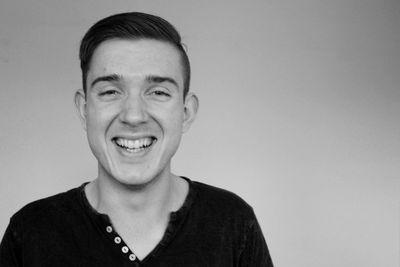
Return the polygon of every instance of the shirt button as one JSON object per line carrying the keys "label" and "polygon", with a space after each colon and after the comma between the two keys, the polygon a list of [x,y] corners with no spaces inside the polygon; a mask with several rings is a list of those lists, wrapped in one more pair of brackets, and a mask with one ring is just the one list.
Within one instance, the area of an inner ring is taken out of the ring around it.
{"label": "shirt button", "polygon": [[121,242],[121,238],[119,237],[115,237],[114,241],[116,244],[120,244]]}
{"label": "shirt button", "polygon": [[129,256],[129,260],[134,261],[135,261],[136,257],[134,254],[130,254]]}
{"label": "shirt button", "polygon": [[125,253],[126,253],[130,250],[129,249],[127,246],[123,246],[122,248],[122,252]]}
{"label": "shirt button", "polygon": [[106,229],[107,232],[110,233],[111,233],[113,229],[112,228],[111,226],[107,226]]}

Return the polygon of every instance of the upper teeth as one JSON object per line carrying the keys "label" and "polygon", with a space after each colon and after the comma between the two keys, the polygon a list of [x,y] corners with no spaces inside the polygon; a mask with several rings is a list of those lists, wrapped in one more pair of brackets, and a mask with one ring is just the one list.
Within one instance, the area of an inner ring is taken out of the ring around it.
{"label": "upper teeth", "polygon": [[117,137],[116,142],[117,144],[121,146],[125,147],[129,149],[137,149],[149,146],[152,142],[152,139],[150,138],[145,138],[133,140],[118,138]]}

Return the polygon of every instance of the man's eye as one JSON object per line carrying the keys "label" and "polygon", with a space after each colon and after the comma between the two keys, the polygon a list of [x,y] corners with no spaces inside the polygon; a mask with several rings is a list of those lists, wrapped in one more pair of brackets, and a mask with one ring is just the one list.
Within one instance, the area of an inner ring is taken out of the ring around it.
{"label": "man's eye", "polygon": [[170,96],[170,94],[164,91],[158,90],[156,90],[151,93],[158,96]]}
{"label": "man's eye", "polygon": [[100,91],[99,96],[113,96],[117,94],[118,93],[117,90],[107,90],[105,91],[101,92]]}
{"label": "man's eye", "polygon": [[170,98],[171,97],[171,93],[166,88],[160,87],[157,86],[152,88],[148,91],[148,95],[152,97],[157,100],[166,100]]}

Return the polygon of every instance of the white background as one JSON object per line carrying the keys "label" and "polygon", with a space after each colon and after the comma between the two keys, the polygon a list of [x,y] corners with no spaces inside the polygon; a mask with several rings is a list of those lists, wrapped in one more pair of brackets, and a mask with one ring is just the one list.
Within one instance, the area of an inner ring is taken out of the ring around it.
{"label": "white background", "polygon": [[56,1],[52,0],[32,1],[2,0],[0,4],[0,217],[0,237],[4,232],[10,216],[28,202],[78,186],[96,177],[96,163],[91,154],[72,102],[74,91],[81,86],[78,52],[80,39],[88,28],[99,19],[118,12],[139,11],[160,15],[173,23],[181,33],[188,49],[193,71],[191,90],[197,93],[201,102],[199,116],[190,132],[186,134],[173,166],[177,174],[234,191],[254,207],[268,243],[274,264],[281,267],[299,266],[400,267],[400,2],[395,0],[213,1],[121,1]]}

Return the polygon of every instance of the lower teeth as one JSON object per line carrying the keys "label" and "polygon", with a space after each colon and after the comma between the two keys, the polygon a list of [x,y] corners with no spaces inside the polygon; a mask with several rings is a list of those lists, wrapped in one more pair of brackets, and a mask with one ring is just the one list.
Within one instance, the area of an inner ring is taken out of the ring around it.
{"label": "lower teeth", "polygon": [[145,149],[144,147],[142,148],[135,148],[137,149],[125,148],[125,149],[130,152],[138,152]]}

